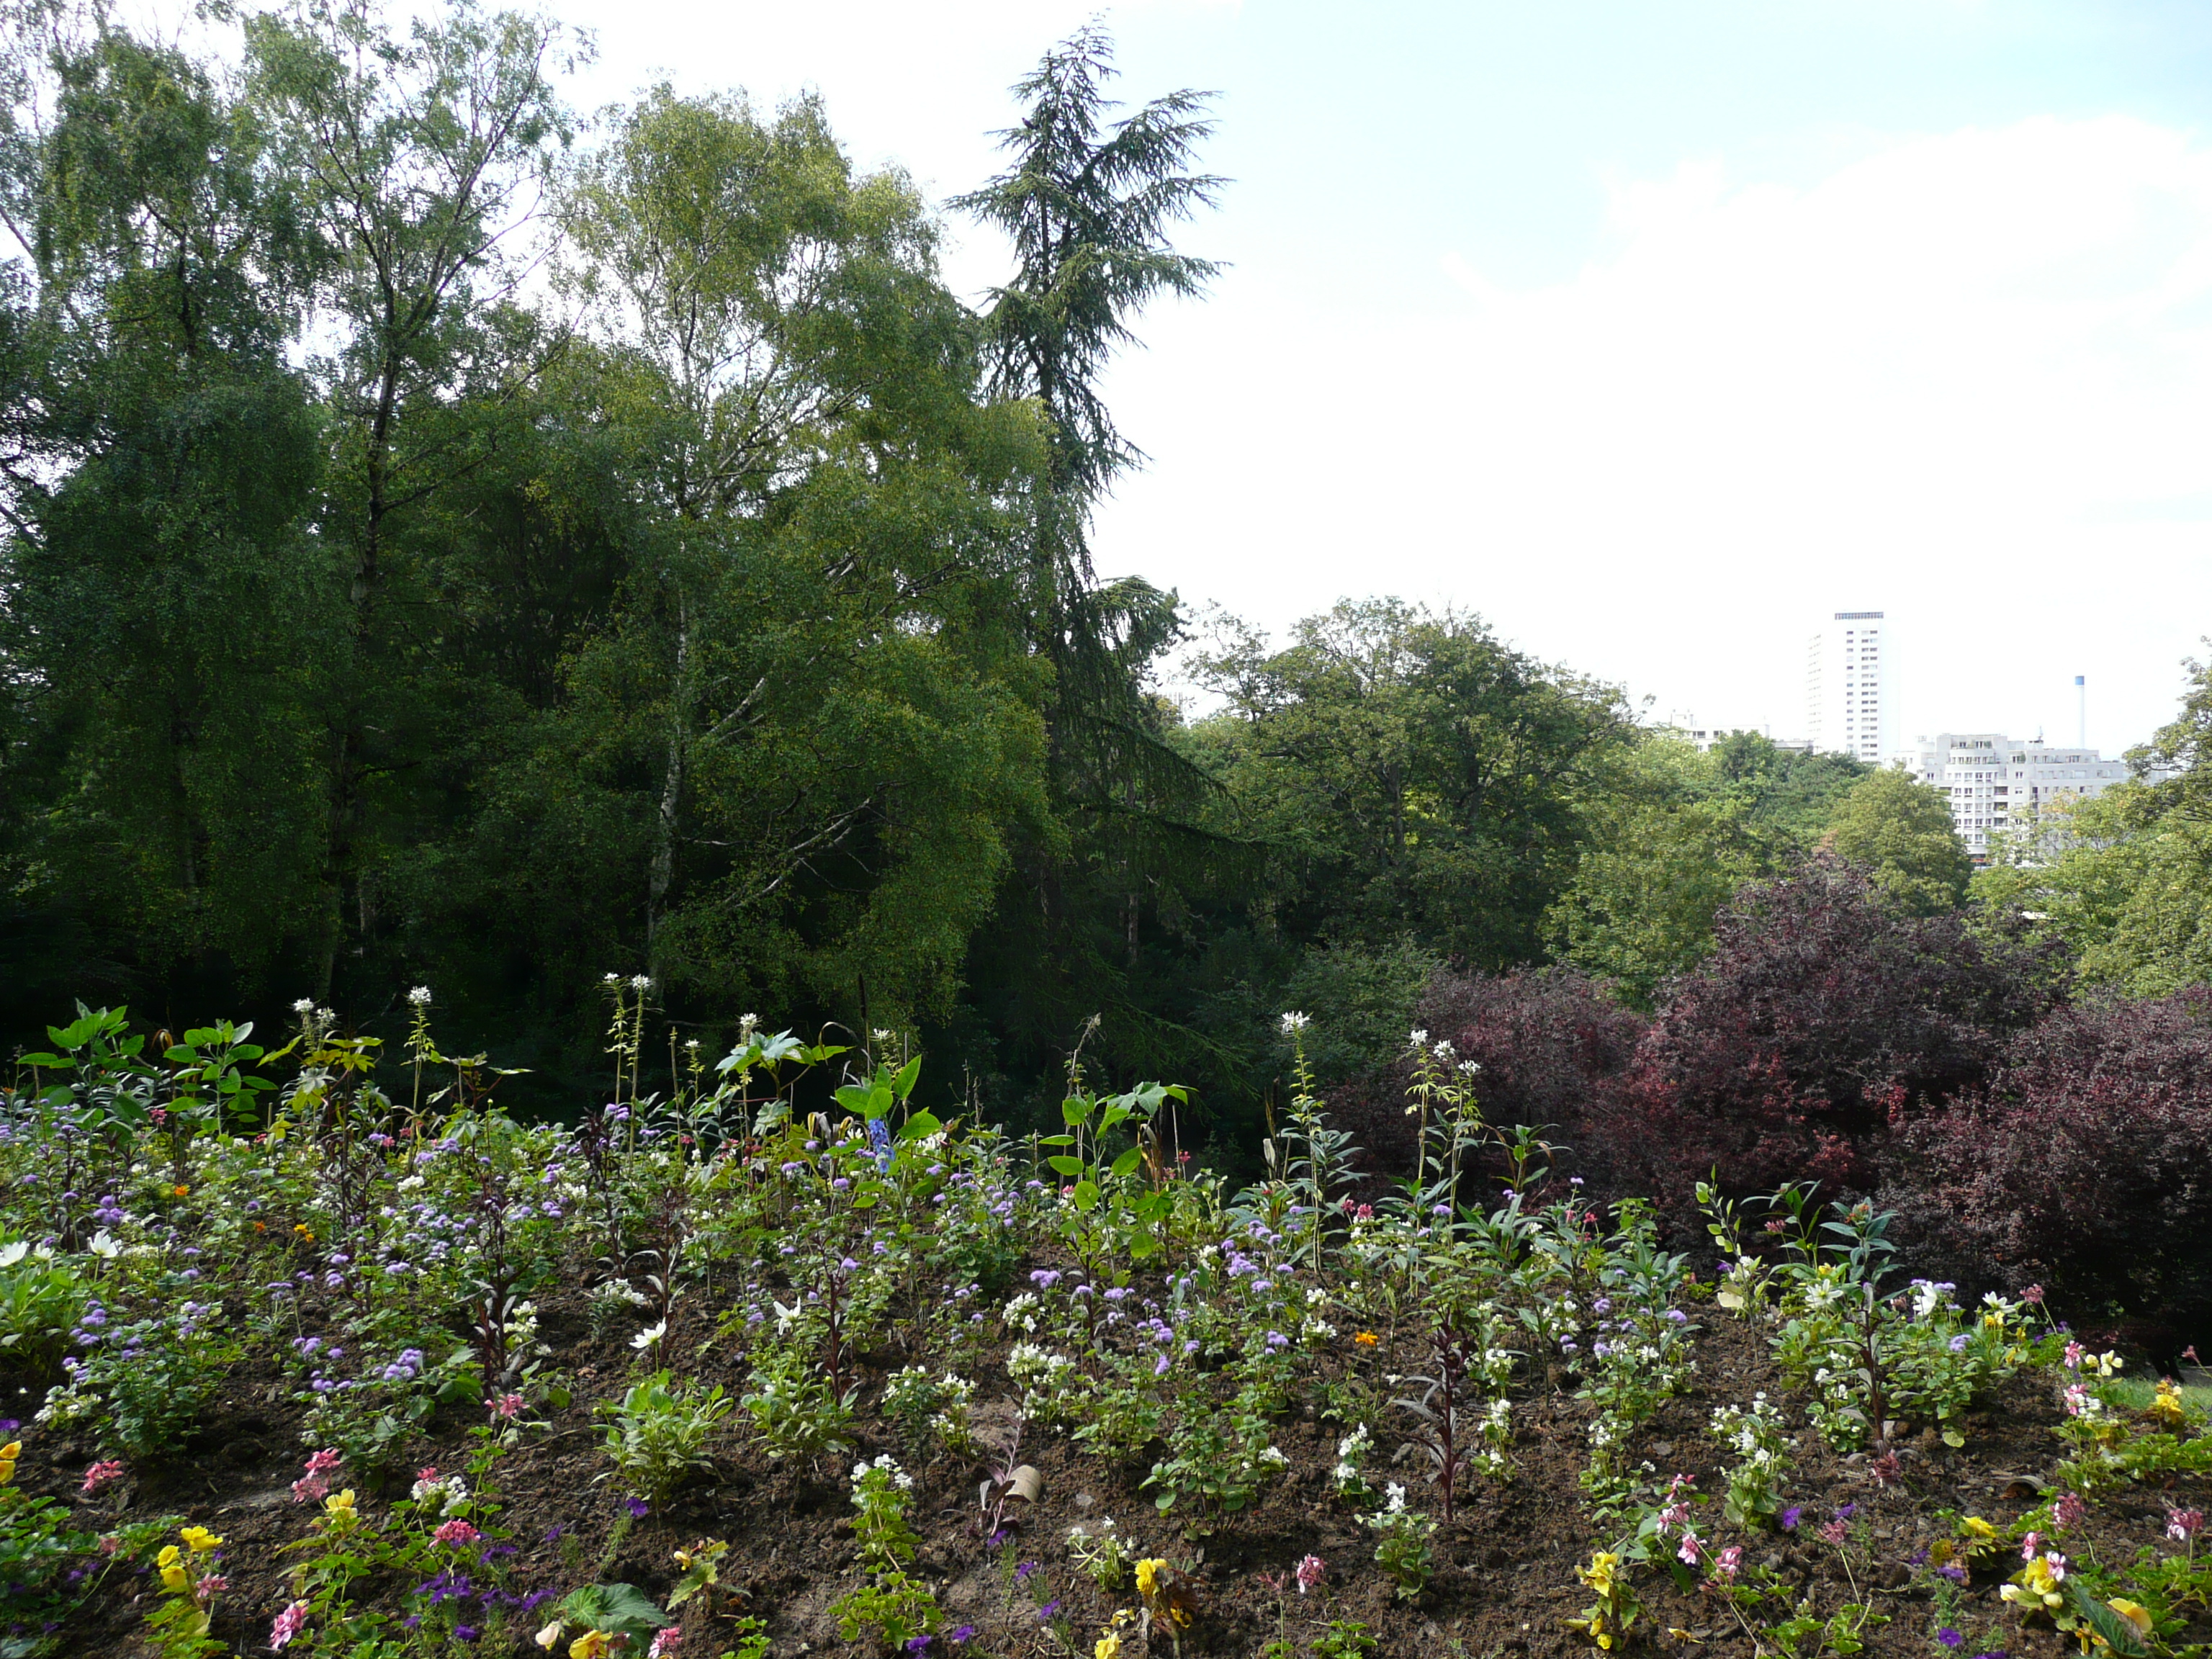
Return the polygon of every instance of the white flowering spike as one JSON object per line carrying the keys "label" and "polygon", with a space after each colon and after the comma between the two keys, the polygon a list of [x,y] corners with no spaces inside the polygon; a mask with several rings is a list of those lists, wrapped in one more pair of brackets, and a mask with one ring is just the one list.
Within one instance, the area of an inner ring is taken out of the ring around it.
{"label": "white flowering spike", "polygon": [[1297,1012],[1287,1012],[1280,1016],[1279,1024],[1281,1032],[1285,1036],[1292,1036],[1304,1029],[1311,1023],[1306,1014]]}
{"label": "white flowering spike", "polygon": [[433,1000],[431,989],[426,986],[417,986],[408,992],[408,1001],[419,1008],[429,1006]]}

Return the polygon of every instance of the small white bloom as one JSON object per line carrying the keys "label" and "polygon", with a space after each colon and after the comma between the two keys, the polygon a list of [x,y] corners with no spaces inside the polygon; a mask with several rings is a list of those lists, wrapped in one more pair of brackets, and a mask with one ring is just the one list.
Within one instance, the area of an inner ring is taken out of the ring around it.
{"label": "small white bloom", "polygon": [[635,1349],[642,1351],[655,1346],[665,1334],[666,1325],[665,1319],[641,1331],[633,1337],[631,1346]]}
{"label": "small white bloom", "polygon": [[1280,1016],[1279,1025],[1281,1033],[1287,1036],[1295,1035],[1307,1027],[1310,1023],[1309,1017],[1304,1013],[1297,1012],[1287,1012]]}
{"label": "small white bloom", "polygon": [[426,986],[416,986],[408,993],[408,1001],[417,1007],[428,1006],[433,1000],[431,989]]}

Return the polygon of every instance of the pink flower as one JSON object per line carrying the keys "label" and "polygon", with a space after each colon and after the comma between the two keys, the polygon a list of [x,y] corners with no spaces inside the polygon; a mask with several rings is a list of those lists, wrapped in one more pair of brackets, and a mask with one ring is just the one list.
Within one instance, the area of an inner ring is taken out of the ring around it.
{"label": "pink flower", "polygon": [[1298,1591],[1303,1596],[1321,1582],[1326,1572],[1325,1563],[1317,1556],[1309,1553],[1297,1563],[1295,1571]]}
{"label": "pink flower", "polygon": [[109,1483],[120,1477],[125,1472],[125,1464],[118,1459],[94,1462],[88,1468],[81,1489],[81,1495],[90,1496]]}
{"label": "pink flower", "polygon": [[197,1599],[204,1604],[213,1595],[228,1590],[229,1585],[228,1577],[219,1575],[209,1575],[202,1577],[194,1587]]}
{"label": "pink flower", "polygon": [[2021,1293],[2021,1298],[2024,1304],[2030,1305],[2040,1305],[2044,1304],[2045,1293],[2044,1287],[2039,1284],[2028,1286]]}
{"label": "pink flower", "polygon": [[2077,1382],[2065,1390],[2064,1401],[2068,1414],[2074,1416],[2082,1415],[2088,1408],[2090,1396],[2087,1389]]}
{"label": "pink flower", "polygon": [[2047,1552],[2045,1556],[2045,1563],[2054,1582],[2060,1582],[2065,1578],[2068,1564],[2066,1557],[2056,1552]]}
{"label": "pink flower", "polygon": [[663,1659],[663,1656],[672,1653],[680,1645],[684,1634],[683,1628],[679,1626],[662,1629],[655,1635],[647,1652],[647,1659]]}
{"label": "pink flower", "polygon": [[418,1482],[426,1483],[437,1483],[440,1478],[440,1473],[436,1466],[426,1466],[418,1470],[416,1478]]}
{"label": "pink flower", "polygon": [[2040,1552],[2042,1538],[2039,1531],[2031,1530],[2023,1540],[2021,1553],[2023,1561],[2033,1561]]}
{"label": "pink flower", "polygon": [[1706,1553],[1705,1547],[1692,1529],[1685,1528],[1678,1553],[1679,1559],[1686,1565],[1693,1567],[1698,1565]]}
{"label": "pink flower", "polygon": [[524,1398],[520,1393],[509,1393],[499,1397],[488,1399],[485,1402],[488,1411],[495,1418],[504,1420],[511,1420],[520,1415],[526,1405]]}
{"label": "pink flower", "polygon": [[1840,1547],[1847,1540],[1849,1534],[1848,1521],[1839,1517],[1820,1526],[1819,1531],[1823,1540],[1832,1546]]}
{"label": "pink flower", "polygon": [[2071,1530],[2080,1526],[2086,1518],[2087,1511],[2086,1502],[2077,1494],[2069,1492],[2061,1495],[2054,1506],[2054,1524],[2061,1530]]}
{"label": "pink flower", "polygon": [[1715,1559],[1714,1567],[1717,1577],[1732,1583],[1739,1574],[1743,1551],[1741,1547],[1732,1545],[1720,1551]]}
{"label": "pink flower", "polygon": [[476,1541],[481,1535],[477,1528],[465,1520],[453,1519],[442,1523],[433,1534],[434,1542],[445,1546],[462,1545]]}
{"label": "pink flower", "polygon": [[281,1650],[298,1635],[306,1624],[309,1606],[305,1601],[295,1601],[282,1610],[272,1623],[269,1644],[272,1649]]}
{"label": "pink flower", "polygon": [[2203,1525],[2203,1515],[2202,1510],[2170,1510],[2166,1532],[2167,1538],[2179,1542],[2186,1542],[2194,1537]]}
{"label": "pink flower", "polygon": [[2078,1341],[2069,1341],[2065,1346],[2063,1353],[2064,1364],[2069,1370],[2078,1370],[2085,1350]]}
{"label": "pink flower", "polygon": [[312,1474],[325,1473],[341,1468],[343,1459],[339,1452],[331,1449],[321,1449],[312,1454],[305,1464],[307,1471]]}
{"label": "pink flower", "polygon": [[329,1484],[323,1475],[319,1473],[308,1474],[292,1483],[291,1489],[295,1503],[307,1503],[319,1501],[326,1497],[330,1490]]}

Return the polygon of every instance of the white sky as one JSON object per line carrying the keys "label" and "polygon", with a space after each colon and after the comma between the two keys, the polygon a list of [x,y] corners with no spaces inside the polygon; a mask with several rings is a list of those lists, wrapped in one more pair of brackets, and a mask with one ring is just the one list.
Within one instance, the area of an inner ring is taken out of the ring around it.
{"label": "white sky", "polygon": [[[1160,307],[1109,387],[1118,420],[1154,459],[1101,514],[1101,569],[1136,572],[1274,629],[1342,596],[1383,593],[1477,609],[1523,649],[1622,683],[1656,713],[1803,731],[1805,638],[1834,609],[1886,609],[1898,646],[1903,732],[1991,728],[2072,740],[2076,672],[2089,676],[2089,740],[2116,751],[2172,715],[2185,656],[2212,627],[2212,142],[2196,116],[2212,85],[2212,8],[2181,0],[1152,0],[1111,9],[1131,100],[1188,85],[1221,91],[1211,167],[1236,181],[1181,245],[1235,262],[1208,302]],[[556,12],[598,32],[601,59],[571,94],[594,106],[665,76],[684,90],[741,84],[764,102],[814,86],[858,161],[902,163],[935,198],[969,187],[990,170],[1010,82],[1096,8],[1064,0],[553,0]],[[990,240],[961,228],[947,265],[970,294],[1001,273]]]}

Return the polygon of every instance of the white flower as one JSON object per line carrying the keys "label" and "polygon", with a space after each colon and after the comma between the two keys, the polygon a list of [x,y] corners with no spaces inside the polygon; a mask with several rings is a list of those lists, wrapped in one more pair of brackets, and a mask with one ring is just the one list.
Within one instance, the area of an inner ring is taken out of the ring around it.
{"label": "white flower", "polygon": [[292,1011],[298,1015],[304,1016],[313,1011],[314,1005],[311,999],[303,998],[296,1000],[292,1006]]}
{"label": "white flower", "polygon": [[609,972],[603,975],[602,983],[611,987],[621,983],[621,977],[617,973]]}
{"label": "white flower", "polygon": [[105,1260],[114,1260],[122,1254],[122,1246],[104,1228],[97,1231],[88,1245],[89,1251]]}
{"label": "white flower", "polygon": [[635,1349],[642,1351],[656,1346],[665,1334],[666,1324],[665,1319],[641,1331],[633,1337],[631,1346]]}
{"label": "white flower", "polygon": [[648,975],[636,975],[630,979],[629,983],[632,989],[642,993],[651,988],[653,981]]}
{"label": "white flower", "polygon": [[1403,1486],[1395,1483],[1387,1483],[1385,1491],[1387,1512],[1393,1514],[1403,1513],[1405,1510],[1406,1489]]}
{"label": "white flower", "polygon": [[1258,1454],[1257,1462],[1278,1468],[1287,1468],[1289,1462],[1287,1455],[1276,1447],[1270,1445]]}
{"label": "white flower", "polygon": [[1279,1025],[1281,1032],[1285,1036],[1293,1036],[1305,1028],[1311,1023],[1305,1013],[1296,1012],[1287,1012],[1280,1016]]}
{"label": "white flower", "polygon": [[538,1632],[533,1638],[536,1644],[550,1651],[557,1641],[564,1628],[562,1622],[556,1619]]}
{"label": "white flower", "polygon": [[1471,1076],[1480,1073],[1482,1068],[1479,1062],[1469,1060],[1461,1061],[1456,1069],[1461,1074]]}
{"label": "white flower", "polygon": [[1424,1029],[1415,1029],[1411,1031],[1409,1040],[1412,1046],[1418,1049],[1426,1048],[1429,1032]]}
{"label": "white flower", "polygon": [[417,986],[408,992],[408,1002],[419,1007],[430,1006],[433,1000],[431,990],[426,986]]}

